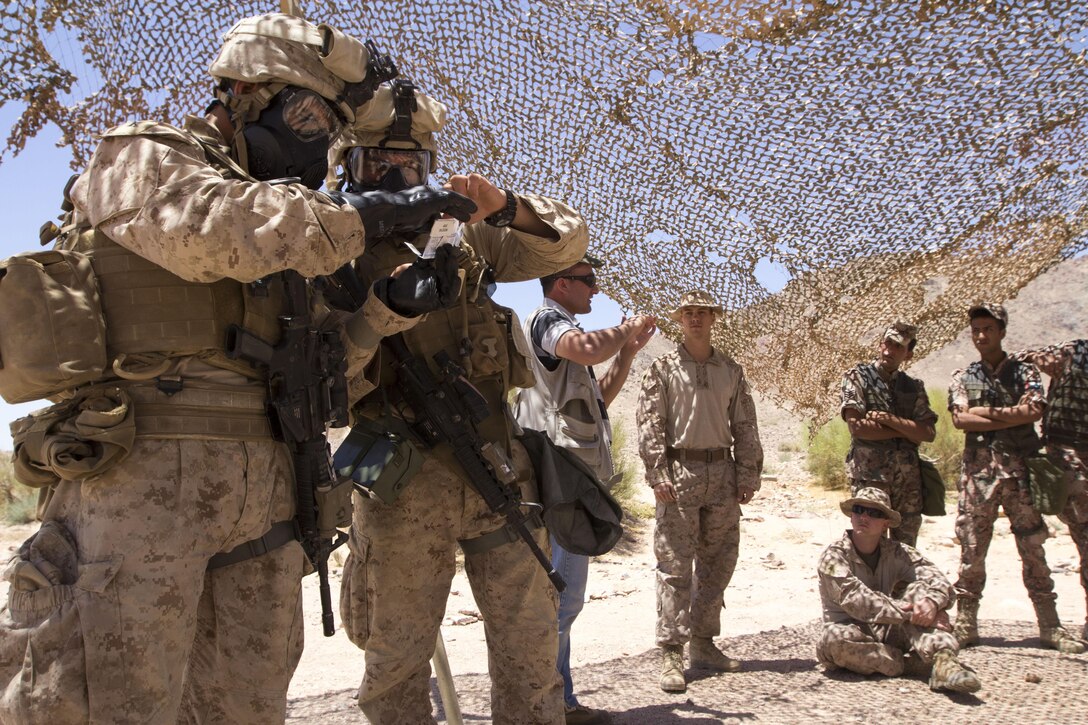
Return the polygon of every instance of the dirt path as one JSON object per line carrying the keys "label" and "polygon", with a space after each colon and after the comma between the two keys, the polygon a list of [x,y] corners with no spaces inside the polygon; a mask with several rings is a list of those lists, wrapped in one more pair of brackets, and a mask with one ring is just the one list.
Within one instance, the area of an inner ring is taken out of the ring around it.
{"label": "dirt path", "polygon": [[[969,651],[968,661],[978,668],[987,685],[977,698],[953,699],[931,693],[922,681],[895,681],[823,674],[812,655],[820,609],[814,564],[825,546],[841,535],[848,521],[837,509],[838,496],[768,481],[761,496],[746,508],[742,524],[742,549],[722,618],[722,641],[729,653],[746,661],[742,675],[702,675],[685,696],[668,695],[657,688],[657,662],[653,634],[655,604],[650,525],[645,521],[617,551],[592,562],[586,606],[573,631],[574,681],[584,703],[622,714],[619,723],[722,722],[753,719],[766,722],[855,721],[876,716],[869,703],[884,702],[880,715],[885,722],[907,722],[940,713],[950,722],[1010,721],[1017,716],[1027,722],[1088,721],[1082,695],[1071,696],[1070,689],[1081,692],[1088,656],[1072,657],[1038,649],[1034,613],[1020,580],[1018,560],[1006,518],[999,520],[989,559],[990,576],[981,610],[983,647]],[[307,581],[307,650],[290,688],[292,722],[320,723],[365,722],[352,700],[362,673],[362,656],[341,633],[329,640],[320,635],[316,587]],[[484,633],[463,574],[456,576],[442,630],[467,722],[489,720]],[[1059,521],[1049,520],[1057,535],[1046,543],[1064,621],[1079,628],[1085,613],[1076,551]],[[952,516],[925,520],[919,547],[953,577],[958,564],[959,548],[952,538]],[[1023,688],[1023,662],[1038,670],[1042,682]],[[1034,698],[1043,709],[1036,711],[1024,698]]]}

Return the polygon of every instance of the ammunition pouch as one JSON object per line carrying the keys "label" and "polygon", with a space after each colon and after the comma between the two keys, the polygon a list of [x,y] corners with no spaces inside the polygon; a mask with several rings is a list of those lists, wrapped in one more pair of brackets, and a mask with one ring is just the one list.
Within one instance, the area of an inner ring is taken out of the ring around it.
{"label": "ammunition pouch", "polygon": [[14,445],[13,464],[16,479],[25,485],[38,488],[55,485],[63,480],[81,480],[100,475],[125,459],[133,447],[136,436],[135,413],[131,398],[125,390],[117,387],[103,387],[84,390],[72,399],[33,413],[12,423],[11,427]]}
{"label": "ammunition pouch", "polygon": [[101,378],[107,364],[105,321],[97,283],[89,256],[77,252],[55,250],[20,254],[0,262],[0,395],[10,404],[44,398]]}
{"label": "ammunition pouch", "polygon": [[[420,469],[423,462],[423,454],[412,441],[407,426],[403,421],[390,419],[377,420],[361,419],[352,429],[333,455],[333,468],[340,478],[350,478],[353,486],[360,494],[377,499],[386,504],[392,504]],[[350,523],[350,487],[346,487],[348,494],[348,523]]]}
{"label": "ammunition pouch", "polygon": [[1051,462],[1045,455],[1027,456],[1026,463],[1028,474],[1028,483],[1033,508],[1041,514],[1055,515],[1061,513],[1065,506],[1068,496],[1068,486],[1065,472],[1058,466]]}

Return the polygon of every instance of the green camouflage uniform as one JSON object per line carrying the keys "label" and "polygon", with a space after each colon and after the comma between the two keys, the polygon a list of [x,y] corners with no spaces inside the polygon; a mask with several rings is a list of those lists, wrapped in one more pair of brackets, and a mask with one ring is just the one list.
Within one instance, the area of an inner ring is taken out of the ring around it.
{"label": "green camouflage uniform", "polygon": [[[912,546],[916,543],[921,523],[922,495],[919,467],[918,445],[902,436],[891,440],[869,441],[853,438],[846,460],[846,471],[851,483],[851,496],[866,487],[876,487],[888,493],[893,507],[902,517],[902,525],[891,530],[892,538]],[[842,379],[840,413],[851,408],[863,416],[870,411],[883,411],[924,425],[937,423],[937,416],[930,406],[923,381],[896,370],[887,381],[881,374],[878,365],[874,362],[859,364],[845,373]]]}
{"label": "green camouflage uniform", "polygon": [[[1043,437],[1050,460],[1065,471],[1069,497],[1059,517],[1067,526],[1080,555],[1080,578],[1088,600],[1088,497],[1088,339],[1079,339],[1029,352],[1033,355],[1053,356],[1057,363],[1047,394],[1049,404],[1042,420]],[[1011,356],[1020,359],[1026,353],[1018,353]]]}
{"label": "green camouflage uniform", "polygon": [[[1032,423],[992,432],[965,432],[966,438],[961,477],[958,483],[959,502],[955,530],[961,544],[961,563],[956,587],[959,597],[980,599],[986,580],[985,562],[999,508],[1003,508],[1009,520],[1021,560],[1023,581],[1034,603],[1056,600],[1043,547],[1048,531],[1041,516],[1033,507],[1028,489],[1025,457],[1038,449],[1039,443]],[[1015,406],[1025,394],[1044,402],[1040,373],[1035,366],[1006,359],[995,370],[982,360],[954,373],[949,391],[949,411],[962,410],[977,406]]]}

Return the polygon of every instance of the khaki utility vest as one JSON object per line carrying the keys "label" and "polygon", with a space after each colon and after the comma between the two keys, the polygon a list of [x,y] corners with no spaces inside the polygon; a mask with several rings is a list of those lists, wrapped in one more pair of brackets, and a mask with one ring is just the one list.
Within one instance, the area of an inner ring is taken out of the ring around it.
{"label": "khaki utility vest", "polygon": [[[573,452],[594,471],[600,480],[607,483],[616,474],[611,452],[611,427],[603,411],[603,400],[597,380],[590,373],[590,368],[562,358],[555,371],[548,371],[534,353],[530,357],[537,382],[534,387],[518,389],[514,402],[514,413],[518,423],[524,427],[544,432],[554,443]],[[533,324],[539,315],[552,307],[539,307],[526,321],[524,327],[526,337],[530,337]]]}

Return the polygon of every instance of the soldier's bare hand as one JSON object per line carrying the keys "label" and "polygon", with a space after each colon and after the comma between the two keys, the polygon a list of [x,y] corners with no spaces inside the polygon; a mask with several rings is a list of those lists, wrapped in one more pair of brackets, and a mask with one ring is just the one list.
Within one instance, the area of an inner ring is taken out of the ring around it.
{"label": "soldier's bare hand", "polygon": [[672,503],[677,501],[676,491],[674,485],[670,482],[662,482],[653,487],[656,500],[663,503]]}
{"label": "soldier's bare hand", "polygon": [[657,329],[656,322],[656,318],[644,315],[640,315],[624,321],[634,323],[636,327],[636,332],[624,343],[623,347],[628,354],[633,355],[643,348],[649,341],[655,333]]}
{"label": "soldier's bare hand", "polygon": [[466,175],[454,175],[444,184],[444,188],[454,191],[472,200],[477,206],[477,211],[471,215],[467,223],[471,224],[479,222],[504,208],[506,204],[506,192],[480,174],[471,173]]}
{"label": "soldier's bare hand", "polygon": [[746,504],[754,498],[755,490],[747,487],[738,487],[738,502],[741,504]]}
{"label": "soldier's bare hand", "polygon": [[913,625],[924,627],[932,627],[936,621],[938,610],[935,602],[928,598],[916,602],[912,606],[908,604],[904,609],[908,607],[911,614],[910,621]]}
{"label": "soldier's bare hand", "polygon": [[935,628],[941,630],[949,632],[953,631],[953,626],[950,621],[949,616],[946,610],[942,610],[937,614],[934,625]]}

